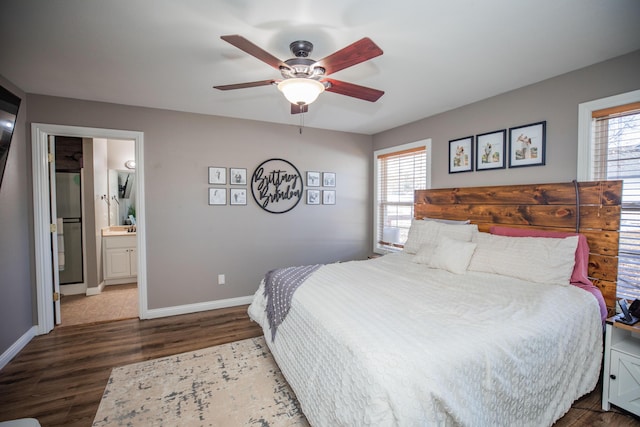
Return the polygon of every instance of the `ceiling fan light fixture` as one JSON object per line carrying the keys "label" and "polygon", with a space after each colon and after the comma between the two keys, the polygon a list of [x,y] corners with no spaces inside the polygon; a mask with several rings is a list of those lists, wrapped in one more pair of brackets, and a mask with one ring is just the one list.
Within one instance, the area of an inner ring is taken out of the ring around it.
{"label": "ceiling fan light fixture", "polygon": [[320,82],[316,80],[305,78],[292,78],[283,80],[277,85],[279,90],[283,93],[286,99],[291,103],[297,105],[308,105],[315,101],[319,95],[321,93],[325,90],[325,86]]}

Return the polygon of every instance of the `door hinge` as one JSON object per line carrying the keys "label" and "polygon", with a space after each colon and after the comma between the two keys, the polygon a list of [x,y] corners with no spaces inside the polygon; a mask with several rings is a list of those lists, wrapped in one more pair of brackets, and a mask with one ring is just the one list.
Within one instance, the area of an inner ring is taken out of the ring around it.
{"label": "door hinge", "polygon": [[48,153],[48,161],[49,163],[53,163],[54,161],[54,155],[52,153]]}
{"label": "door hinge", "polygon": [[53,295],[53,301],[56,302],[60,299],[60,294],[58,292],[54,292]]}
{"label": "door hinge", "polygon": [[50,232],[53,233],[57,232],[57,224],[53,223],[51,224],[50,225]]}

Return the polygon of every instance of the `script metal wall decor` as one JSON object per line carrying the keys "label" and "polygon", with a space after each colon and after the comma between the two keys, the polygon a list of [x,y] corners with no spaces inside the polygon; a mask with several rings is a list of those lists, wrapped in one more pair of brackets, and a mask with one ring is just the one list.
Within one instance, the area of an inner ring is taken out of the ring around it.
{"label": "script metal wall decor", "polygon": [[287,212],[294,208],[300,201],[303,196],[303,189],[304,185],[302,176],[298,170],[293,164],[286,160],[278,158],[274,158],[265,161],[256,168],[251,179],[251,189],[253,197],[257,204],[264,210],[268,212],[278,214]]}

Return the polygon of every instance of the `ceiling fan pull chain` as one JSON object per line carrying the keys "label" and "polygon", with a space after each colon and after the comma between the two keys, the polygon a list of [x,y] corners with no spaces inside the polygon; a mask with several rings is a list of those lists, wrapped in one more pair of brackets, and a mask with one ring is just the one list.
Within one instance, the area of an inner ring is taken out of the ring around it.
{"label": "ceiling fan pull chain", "polygon": [[300,116],[300,123],[299,134],[302,134],[303,129],[304,125],[304,110],[302,106],[300,106],[301,111]]}
{"label": "ceiling fan pull chain", "polygon": [[298,104],[298,108],[300,108],[300,126],[298,129],[298,133],[299,131],[301,136],[302,134],[302,130],[304,127],[304,114],[305,110],[304,109],[304,105],[300,104]]}

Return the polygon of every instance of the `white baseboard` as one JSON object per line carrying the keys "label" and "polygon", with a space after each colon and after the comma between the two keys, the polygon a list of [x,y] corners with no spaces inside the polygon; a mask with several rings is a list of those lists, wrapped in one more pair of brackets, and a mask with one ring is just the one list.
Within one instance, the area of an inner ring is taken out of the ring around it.
{"label": "white baseboard", "polygon": [[60,285],[60,293],[64,295],[70,295],[85,294],[87,289],[87,288],[86,284],[82,283],[78,284],[76,284]]}
{"label": "white baseboard", "polygon": [[99,295],[103,290],[105,286],[105,284],[103,281],[99,286],[95,287],[87,287],[86,292],[86,296]]}
{"label": "white baseboard", "polygon": [[133,276],[129,277],[116,279],[106,279],[104,280],[104,284],[109,285],[128,284],[137,282],[137,276]]}
{"label": "white baseboard", "polygon": [[253,295],[249,296],[239,297],[202,303],[191,304],[157,309],[152,309],[148,310],[139,317],[142,319],[149,319],[186,314],[236,306],[250,304],[253,299]]}
{"label": "white baseboard", "polygon": [[12,345],[0,356],[0,370],[4,368],[33,338],[36,334],[37,326],[33,326],[22,336]]}

